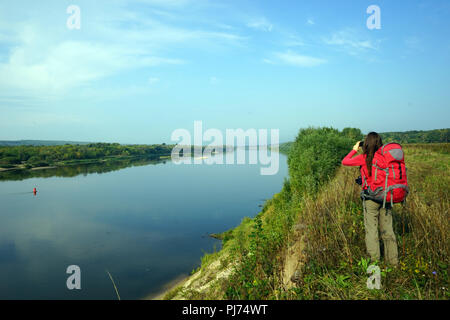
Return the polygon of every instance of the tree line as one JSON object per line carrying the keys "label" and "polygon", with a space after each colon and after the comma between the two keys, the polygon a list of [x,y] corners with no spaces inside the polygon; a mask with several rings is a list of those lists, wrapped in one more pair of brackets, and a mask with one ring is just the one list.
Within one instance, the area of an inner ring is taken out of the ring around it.
{"label": "tree line", "polygon": [[[446,143],[450,142],[450,129],[439,129],[424,131],[415,130],[411,131],[401,132],[388,132],[380,133],[381,138],[382,136],[383,143],[394,142],[403,144],[412,143]],[[342,135],[350,138],[354,141],[363,140],[364,136],[360,129],[354,128],[344,128],[342,131]],[[280,144],[279,149],[282,153],[288,154],[294,143],[295,142],[288,142]]]}
{"label": "tree line", "polygon": [[417,131],[417,130],[402,132],[390,132],[380,133],[384,143],[385,142],[392,142],[394,141],[400,143],[446,143],[450,142],[450,129],[449,128],[445,129],[439,129],[424,131]]}
{"label": "tree line", "polygon": [[166,156],[170,154],[174,146],[165,144],[143,145],[121,145],[117,143],[92,143],[83,145],[75,145],[71,144],[50,146],[33,146],[29,145],[17,146],[0,146],[0,167],[7,168],[15,167],[22,165],[29,168],[31,167],[46,166],[86,160],[91,160],[116,157],[153,157]]}

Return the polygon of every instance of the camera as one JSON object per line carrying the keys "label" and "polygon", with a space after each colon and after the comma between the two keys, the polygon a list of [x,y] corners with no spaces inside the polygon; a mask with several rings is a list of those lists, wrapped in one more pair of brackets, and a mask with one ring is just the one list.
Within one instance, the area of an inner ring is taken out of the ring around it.
{"label": "camera", "polygon": [[359,147],[363,147],[364,142],[362,141],[360,141],[359,146]]}

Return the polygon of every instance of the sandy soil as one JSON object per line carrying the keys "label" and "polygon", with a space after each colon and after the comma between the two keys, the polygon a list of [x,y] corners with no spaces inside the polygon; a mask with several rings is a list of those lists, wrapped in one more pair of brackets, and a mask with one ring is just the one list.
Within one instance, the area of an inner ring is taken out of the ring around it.
{"label": "sandy soil", "polygon": [[184,284],[189,278],[189,276],[185,274],[181,274],[173,280],[163,286],[159,292],[150,294],[144,297],[143,300],[162,300],[166,293],[167,293],[179,286]]}

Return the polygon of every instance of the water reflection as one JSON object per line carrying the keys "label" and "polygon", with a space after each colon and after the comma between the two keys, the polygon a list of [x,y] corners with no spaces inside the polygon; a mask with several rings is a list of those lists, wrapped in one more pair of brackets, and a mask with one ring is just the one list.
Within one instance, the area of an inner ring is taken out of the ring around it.
{"label": "water reflection", "polygon": [[48,168],[36,170],[25,169],[21,170],[9,170],[0,172],[0,181],[14,181],[35,178],[62,177],[74,177],[80,175],[85,175],[95,173],[105,173],[115,171],[134,166],[142,166],[154,164],[165,164],[167,160],[162,160],[158,158],[138,158],[136,159],[121,159],[104,161],[96,163],[69,165],[53,168]]}
{"label": "water reflection", "polygon": [[[203,236],[208,233],[219,233],[234,227],[246,216],[253,216],[260,211],[259,205],[279,191],[287,172],[286,158],[281,156],[279,175],[261,177],[258,165],[176,165],[171,162],[142,159],[138,161],[74,166],[30,172],[3,172],[0,184],[0,299],[116,299],[116,294],[106,270],[110,271],[123,299],[137,299],[159,291],[161,287],[181,274],[186,274],[198,266],[203,252],[210,252],[220,247],[220,241]],[[71,264],[79,265],[82,273],[81,290],[68,290],[65,285],[67,279],[66,268]],[[37,187],[37,196],[33,196],[33,187]]]}

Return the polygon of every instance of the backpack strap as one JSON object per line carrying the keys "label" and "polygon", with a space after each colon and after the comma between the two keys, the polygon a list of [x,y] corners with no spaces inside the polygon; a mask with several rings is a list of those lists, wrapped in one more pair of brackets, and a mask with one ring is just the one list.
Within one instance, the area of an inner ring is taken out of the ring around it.
{"label": "backpack strap", "polygon": [[377,179],[377,173],[378,169],[376,165],[378,160],[376,160],[375,163],[375,174],[374,181],[378,180]]}
{"label": "backpack strap", "polygon": [[[383,208],[386,208],[385,203],[386,205],[387,192],[388,192],[387,188],[388,190],[388,182],[389,170],[387,170],[386,173],[385,186],[384,195],[383,204]],[[387,210],[386,213],[387,215]]]}
{"label": "backpack strap", "polygon": [[405,189],[406,193],[410,194],[409,193],[409,187],[407,185],[403,184],[394,184],[396,185],[392,185],[388,187],[388,191],[392,191],[393,189],[400,188]]}
{"label": "backpack strap", "polygon": [[377,169],[387,171],[388,169],[389,168],[384,169],[376,165],[372,165]]}
{"label": "backpack strap", "polygon": [[363,182],[361,188],[362,186],[363,191],[365,187],[369,187],[368,186],[367,178],[363,169],[361,165],[360,168],[360,169],[362,181]]}
{"label": "backpack strap", "polygon": [[391,189],[391,208],[393,208],[393,203],[394,205],[393,200],[393,189]]}

